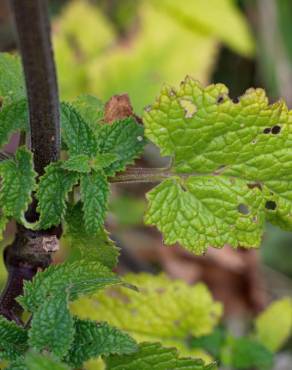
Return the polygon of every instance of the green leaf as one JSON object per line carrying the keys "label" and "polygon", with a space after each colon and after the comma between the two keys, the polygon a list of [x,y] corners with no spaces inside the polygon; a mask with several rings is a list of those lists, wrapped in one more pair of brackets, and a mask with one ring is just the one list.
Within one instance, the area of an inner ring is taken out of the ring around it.
{"label": "green leaf", "polygon": [[292,334],[292,300],[289,298],[284,298],[274,302],[263,312],[259,315],[255,321],[256,335],[257,340],[268,349],[273,352],[277,352],[283,345]]}
{"label": "green leaf", "polygon": [[249,370],[254,368],[264,370],[268,370],[272,369],[273,363],[273,354],[264,346],[256,341],[252,340],[248,338],[243,337],[241,338],[229,338],[229,342],[226,349],[224,349],[223,360],[223,364],[229,366],[233,369],[244,369]]}
{"label": "green leaf", "polygon": [[25,282],[23,296],[19,297],[18,300],[25,309],[31,312],[35,312],[42,303],[50,296],[52,297],[67,289],[70,301],[76,300],[80,295],[89,294],[110,285],[121,284],[120,278],[109,270],[108,268],[95,261],[91,261],[90,259],[84,259],[73,262],[66,262],[62,264],[54,266],[51,266],[44,271],[37,274],[32,281]]}
{"label": "green leaf", "polygon": [[102,122],[104,114],[104,106],[102,102],[96,97],[91,95],[82,95],[72,102],[72,105],[78,112],[89,126],[94,133],[98,131],[100,123]]}
{"label": "green leaf", "polygon": [[71,156],[62,164],[62,168],[66,169],[70,171],[75,171],[81,173],[89,173],[92,169],[98,172],[107,167],[117,160],[117,155],[112,153],[98,154],[91,158],[84,154],[75,155]]}
{"label": "green leaf", "polygon": [[24,85],[24,81],[23,76],[22,69],[19,57],[6,53],[0,53],[0,97],[4,99],[4,104],[13,102],[21,99],[26,96]]}
{"label": "green leaf", "polygon": [[56,162],[58,163],[53,163],[46,167],[45,174],[40,179],[37,195],[38,203],[38,210],[40,214],[40,218],[37,226],[42,229],[46,229],[54,225],[58,225],[62,220],[65,214],[66,208],[66,202],[68,194],[79,179],[79,174],[76,172],[71,172],[62,168],[62,162]]}
{"label": "green leaf", "polygon": [[[265,213],[267,219],[272,222],[288,229],[292,229],[292,189],[290,175],[292,168],[292,149],[290,143],[292,132],[290,123],[291,115],[283,101],[269,106],[264,90],[258,89],[249,89],[236,104],[229,98],[227,89],[223,84],[211,85],[203,89],[198,82],[187,77],[178,90],[167,87],[163,88],[160,96],[153,106],[145,112],[144,119],[146,134],[161,150],[162,155],[172,156],[172,172],[181,178],[179,188],[177,177],[168,180],[150,193],[150,207],[146,217],[146,223],[157,224],[157,216],[154,214],[159,202],[165,197],[165,189],[170,187],[175,198],[172,199],[176,205],[163,210],[163,217],[158,227],[166,233],[166,243],[178,242],[197,253],[201,253],[209,246],[221,247],[226,243],[236,246],[254,247],[259,245]],[[190,198],[191,206],[184,211],[180,205]],[[179,227],[189,234],[187,238],[181,237]],[[227,198],[226,188],[228,181],[230,190]],[[210,230],[209,226],[210,221],[216,223]],[[214,234],[214,227],[218,229],[216,238]],[[203,229],[204,237],[200,234],[199,228]],[[211,198],[205,192],[207,188]],[[199,240],[198,248],[194,245]],[[174,216],[180,214],[180,218]]]}
{"label": "green leaf", "polygon": [[3,316],[0,316],[0,360],[7,360],[12,361],[16,359],[24,353],[27,349],[27,332],[22,328],[18,326],[15,322],[6,320]]}
{"label": "green leaf", "polygon": [[84,175],[81,177],[80,184],[81,199],[83,203],[84,220],[85,228],[88,233],[96,233],[102,228],[106,214],[108,203],[109,186],[106,176],[101,172],[94,172],[89,175]]}
{"label": "green leaf", "polygon": [[103,292],[96,293],[91,297],[84,297],[72,304],[72,311],[82,318],[89,318],[97,320],[101,318],[116,327],[127,332],[138,341],[159,341],[166,345],[182,347],[187,339],[192,335],[197,337],[212,333],[222,314],[222,305],[214,301],[206,286],[202,284],[191,286],[180,280],[172,280],[164,275],[131,274],[124,277],[125,281],[138,287],[139,293],[128,289],[110,288]]}
{"label": "green leaf", "polygon": [[117,154],[113,153],[106,153],[102,154],[98,153],[95,157],[90,160],[90,165],[95,171],[99,171],[102,169],[106,169],[116,161],[118,160],[118,158]]}
{"label": "green leaf", "polygon": [[40,352],[44,350],[49,351],[61,359],[67,353],[73,341],[75,330],[73,323],[73,319],[68,308],[68,293],[61,291],[57,295],[47,298],[34,314],[31,327],[29,331],[29,343],[32,348]]}
{"label": "green leaf", "polygon": [[116,154],[118,159],[105,168],[105,173],[109,176],[113,176],[118,171],[123,171],[127,165],[133,163],[134,159],[138,157],[142,152],[146,142],[144,138],[144,128],[136,122],[134,118],[130,117],[123,120],[117,121],[110,125],[106,124],[102,126],[98,132],[97,138],[98,142],[98,149],[100,153],[107,153]]}
{"label": "green leaf", "polygon": [[137,348],[136,342],[128,335],[113,327],[104,322],[99,323],[88,320],[81,320],[76,318],[75,323],[75,327],[76,333],[74,341],[66,357],[66,361],[74,368],[78,368],[82,367],[83,363],[88,360],[103,355],[107,356],[111,354],[127,354],[135,352]]}
{"label": "green leaf", "polygon": [[35,179],[36,177],[36,173],[33,168],[32,157],[32,153],[24,147],[20,147],[16,153],[15,158],[6,160],[0,163],[0,174],[2,179],[1,188],[0,202],[3,212],[6,217],[12,217],[19,220],[31,201],[31,194],[36,185]]}
{"label": "green leaf", "polygon": [[172,348],[164,348],[158,343],[145,343],[147,342],[139,344],[139,351],[133,354],[127,355],[120,355],[110,356],[105,359],[106,363],[106,370],[156,370],[162,370],[166,369],[177,370],[217,370],[216,366],[212,364],[205,366],[202,360],[189,358],[180,358],[176,349]]}
{"label": "green leaf", "polygon": [[112,270],[118,263],[119,249],[114,244],[112,240],[110,239],[106,230],[100,229],[98,233],[88,233],[85,228],[84,222],[82,222],[83,218],[82,203],[79,202],[68,209],[66,217],[66,222],[65,239],[69,244],[73,250],[75,258],[80,260],[85,257],[94,261],[98,261]]}
{"label": "green leaf", "polygon": [[263,207],[264,203],[259,188],[249,189],[244,181],[225,176],[191,176],[184,180],[174,177],[164,181],[147,194],[149,204],[145,218],[145,224],[155,224],[163,234],[165,245],[171,245],[178,242],[197,254],[202,254],[208,246],[221,247],[228,244],[234,247],[239,245],[253,247],[258,246],[261,240],[264,217]]}
{"label": "green leaf", "polygon": [[24,362],[24,358],[22,356],[14,361],[10,362],[9,366],[4,368],[6,369],[4,370],[28,370],[28,369]]}
{"label": "green leaf", "polygon": [[77,155],[84,154],[90,156],[94,156],[97,152],[97,143],[94,134],[90,128],[86,123],[80,114],[70,105],[64,102],[61,107],[61,121],[62,137],[67,145],[68,149],[69,155]]}
{"label": "green leaf", "polygon": [[21,358],[17,360],[12,362],[9,367],[5,368],[7,370],[70,370],[68,366],[64,363],[61,363],[58,359],[53,356],[46,354],[41,354],[31,351],[26,354],[25,358]]}
{"label": "green leaf", "polygon": [[28,109],[26,100],[21,100],[9,104],[4,106],[0,111],[0,148],[4,145],[9,141],[11,134],[19,130],[26,131],[28,128]]}
{"label": "green leaf", "polygon": [[203,350],[214,357],[215,358],[219,358],[223,346],[224,346],[226,339],[226,329],[221,327],[216,327],[210,334],[203,336],[190,338],[189,342],[189,346],[193,349]]}
{"label": "green leaf", "polygon": [[26,355],[25,360],[25,362],[27,366],[27,370],[69,370],[69,369],[66,364],[62,363],[57,359],[52,356],[49,356],[45,354],[40,354],[32,352],[30,352]]}
{"label": "green leaf", "polygon": [[80,154],[78,155],[74,155],[70,157],[70,158],[63,162],[62,167],[63,168],[70,171],[75,171],[81,173],[89,173],[91,170],[89,163],[90,158],[86,155],[84,154]]}

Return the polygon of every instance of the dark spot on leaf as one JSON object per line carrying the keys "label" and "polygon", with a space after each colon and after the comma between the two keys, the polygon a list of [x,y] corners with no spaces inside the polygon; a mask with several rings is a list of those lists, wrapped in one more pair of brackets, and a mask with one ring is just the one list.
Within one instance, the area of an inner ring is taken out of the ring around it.
{"label": "dark spot on leaf", "polygon": [[262,191],[262,185],[259,183],[248,183],[247,185],[249,189],[252,189],[257,188]]}
{"label": "dark spot on leaf", "polygon": [[158,294],[162,294],[165,293],[166,289],[165,291],[165,288],[164,288],[160,287],[162,288],[157,288],[156,291]]}
{"label": "dark spot on leaf", "polygon": [[170,92],[170,96],[174,97],[175,95],[176,97],[176,93],[174,89],[171,89]]}
{"label": "dark spot on leaf", "polygon": [[281,127],[279,125],[275,125],[274,127],[273,125],[272,131],[271,129],[272,134],[279,134],[281,130]]}
{"label": "dark spot on leaf", "polygon": [[240,99],[238,97],[234,97],[236,98],[233,98],[233,103],[237,104],[238,102],[239,104]]}
{"label": "dark spot on leaf", "polygon": [[129,297],[117,290],[113,288],[114,289],[109,289],[106,294],[110,297],[118,300],[125,304],[129,304],[131,301]]}
{"label": "dark spot on leaf", "polygon": [[252,219],[252,221],[256,223],[257,221],[257,217],[255,215]]}
{"label": "dark spot on leaf", "polygon": [[224,97],[222,94],[218,96],[217,100],[217,104],[220,104],[224,102]]}
{"label": "dark spot on leaf", "polygon": [[270,200],[265,203],[265,208],[269,210],[275,210],[277,207],[277,205],[275,201],[272,201]]}
{"label": "dark spot on leaf", "polygon": [[271,132],[271,128],[265,128],[263,131],[264,134],[269,134]]}
{"label": "dark spot on leaf", "polygon": [[248,215],[249,213],[249,208],[246,206],[248,205],[246,205],[242,203],[243,204],[239,204],[238,207],[239,214],[240,213],[244,215]]}

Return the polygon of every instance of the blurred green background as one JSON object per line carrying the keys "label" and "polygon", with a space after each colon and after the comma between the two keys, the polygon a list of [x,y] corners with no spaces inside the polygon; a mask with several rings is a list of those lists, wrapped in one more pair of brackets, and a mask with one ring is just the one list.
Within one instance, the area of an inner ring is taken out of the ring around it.
{"label": "blurred green background", "polygon": [[[264,87],[271,102],[283,98],[292,109],[292,0],[190,0],[186,1],[170,0],[50,0],[50,7],[52,18],[53,37],[61,98],[70,100],[83,93],[93,94],[105,101],[115,94],[128,93],[136,113],[141,114],[144,107],[154,101],[164,83],[176,85],[187,75],[193,76],[204,84],[221,82],[229,86],[231,98],[239,97],[249,87]],[[181,277],[190,282],[202,280],[209,285],[215,296],[223,300],[230,315],[249,315],[261,309],[270,299],[292,294],[292,234],[267,225],[262,247],[258,253],[225,251],[211,252],[204,258],[191,257],[177,247],[172,252],[153,249],[161,244],[160,235],[151,229],[143,227],[144,195],[147,186],[113,187],[108,225],[114,238],[122,249],[120,271],[157,271],[164,270],[171,275]],[[14,51],[16,47],[9,11],[6,1],[0,1],[0,51]],[[149,145],[140,165],[152,167],[161,166],[161,160],[156,150]],[[223,291],[222,286],[235,276],[238,282]],[[10,239],[14,225],[10,225],[4,245]],[[245,267],[237,271],[232,267],[241,264]],[[5,273],[2,266],[1,270],[2,280]],[[11,142],[9,150],[14,148]]]}

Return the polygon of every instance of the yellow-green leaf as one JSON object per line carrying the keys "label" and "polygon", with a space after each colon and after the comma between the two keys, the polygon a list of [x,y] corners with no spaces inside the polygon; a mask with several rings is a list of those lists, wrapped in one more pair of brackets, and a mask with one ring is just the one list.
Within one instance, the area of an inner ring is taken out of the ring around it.
{"label": "yellow-green leaf", "polygon": [[292,300],[289,298],[284,298],[274,302],[263,312],[259,315],[255,321],[255,327],[256,329],[255,334],[258,341],[259,341],[272,352],[275,352],[279,350],[285,342],[292,334]]}
{"label": "yellow-green leaf", "polygon": [[[254,247],[260,244],[264,218],[288,230],[292,230],[292,114],[282,100],[270,106],[264,91],[260,89],[250,89],[235,103],[228,97],[228,89],[222,84],[211,85],[204,88],[198,82],[187,76],[178,89],[165,86],[155,103],[145,111],[144,118],[146,136],[159,146],[162,155],[172,157],[172,167],[169,175],[173,174],[173,178],[166,181],[149,193],[150,204],[146,217],[146,223],[157,225],[164,234],[166,242],[170,244],[177,242],[197,253],[201,253],[209,246],[221,247],[225,245]],[[167,187],[178,182],[176,177],[180,178],[179,185],[171,186],[172,205],[163,204]],[[213,227],[209,228],[210,222],[214,222]],[[191,202],[186,206],[186,198]],[[214,233],[217,228],[217,237]]]}
{"label": "yellow-green leaf", "polygon": [[84,298],[73,303],[71,307],[74,313],[83,318],[97,319],[102,318],[114,326],[126,331],[138,341],[160,341],[166,345],[181,345],[190,335],[199,336],[209,334],[217,324],[222,314],[222,306],[213,300],[209,291],[202,283],[195,286],[189,286],[185,282],[178,280],[173,281],[163,275],[155,276],[144,274],[125,276],[125,281],[138,287],[139,292],[123,289],[108,289],[89,298]]}

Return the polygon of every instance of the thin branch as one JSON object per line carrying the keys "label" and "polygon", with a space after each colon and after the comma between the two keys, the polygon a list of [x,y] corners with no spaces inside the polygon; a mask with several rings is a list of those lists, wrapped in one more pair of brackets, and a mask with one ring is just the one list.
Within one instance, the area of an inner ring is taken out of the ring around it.
{"label": "thin branch", "polygon": [[110,178],[110,183],[146,183],[159,182],[174,175],[176,175],[167,169],[163,168],[135,168],[131,167],[133,168],[128,168],[126,172],[119,174],[112,178]]}
{"label": "thin branch", "polygon": [[147,183],[160,182],[168,178],[176,176],[182,179],[186,179],[190,177],[207,176],[216,176],[220,174],[220,172],[206,173],[205,174],[196,172],[190,173],[176,173],[172,171],[169,167],[165,168],[146,168],[130,167],[123,173],[118,174],[108,180],[112,183]]}

